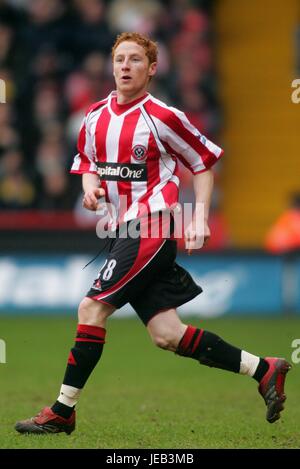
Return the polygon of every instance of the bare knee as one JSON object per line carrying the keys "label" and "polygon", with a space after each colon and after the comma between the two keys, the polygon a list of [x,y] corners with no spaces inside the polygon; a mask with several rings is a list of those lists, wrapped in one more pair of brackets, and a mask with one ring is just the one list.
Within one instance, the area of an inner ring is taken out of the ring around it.
{"label": "bare knee", "polygon": [[151,335],[152,340],[155,345],[162,349],[175,352],[181,339],[182,335],[180,332],[172,330],[165,329],[165,330],[158,331]]}
{"label": "bare knee", "polygon": [[173,350],[174,348],[174,340],[173,342],[172,338],[168,337],[165,335],[158,335],[152,338],[152,339],[155,345],[160,348],[166,350]]}
{"label": "bare knee", "polygon": [[184,334],[187,327],[186,325],[182,323],[177,314],[176,309],[172,309],[162,312],[156,315],[149,321],[147,325],[147,329],[149,333],[154,344],[160,348],[171,351],[176,351],[179,343]]}
{"label": "bare knee", "polygon": [[78,309],[78,320],[80,324],[93,325],[91,326],[105,327],[106,319],[114,312],[115,308],[111,306],[91,299],[86,297],[81,302]]}

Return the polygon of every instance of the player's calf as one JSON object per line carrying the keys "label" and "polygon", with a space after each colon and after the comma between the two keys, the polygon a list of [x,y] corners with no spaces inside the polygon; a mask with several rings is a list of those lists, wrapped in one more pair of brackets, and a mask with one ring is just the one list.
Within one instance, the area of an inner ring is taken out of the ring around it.
{"label": "player's calf", "polygon": [[285,359],[272,357],[262,358],[235,347],[229,344],[215,334],[192,326],[188,326],[184,334],[177,347],[176,354],[198,360],[201,364],[209,366],[228,370],[234,372],[247,375],[254,378],[259,384],[259,392],[264,399],[267,407],[267,411],[266,418],[269,423],[273,423],[280,418],[280,413],[284,408],[283,404],[286,399],[284,388],[286,375],[292,366]]}

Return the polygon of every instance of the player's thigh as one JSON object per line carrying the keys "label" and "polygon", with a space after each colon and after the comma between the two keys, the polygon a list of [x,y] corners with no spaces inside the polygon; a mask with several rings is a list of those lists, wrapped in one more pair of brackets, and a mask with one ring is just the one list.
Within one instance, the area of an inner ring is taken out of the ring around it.
{"label": "player's thigh", "polygon": [[171,308],[166,310],[159,312],[148,321],[147,325],[147,329],[153,342],[160,347],[175,351],[181,339],[184,334],[187,327],[180,319],[175,308]]}
{"label": "player's thigh", "polygon": [[78,322],[81,324],[91,325],[101,327],[105,327],[107,318],[114,312],[116,308],[111,305],[85,297],[81,302],[78,309]]}

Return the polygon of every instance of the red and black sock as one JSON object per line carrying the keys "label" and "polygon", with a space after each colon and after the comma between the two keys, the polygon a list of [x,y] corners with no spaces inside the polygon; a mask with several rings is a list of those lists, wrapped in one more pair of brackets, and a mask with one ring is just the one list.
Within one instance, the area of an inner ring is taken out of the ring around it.
{"label": "red and black sock", "polygon": [[202,329],[198,329],[190,325],[189,324],[179,344],[175,353],[179,355],[189,357],[197,360],[202,364],[209,366],[228,370],[239,374],[241,358],[241,350],[227,343],[217,335],[208,331]]}
{"label": "red and black sock", "polygon": [[106,329],[94,326],[78,324],[77,333],[75,341],[75,345],[71,350],[69,355],[67,368],[64,377],[63,384],[69,385],[79,389],[83,388],[88,378],[101,357],[105,340]]}
{"label": "red and black sock", "polygon": [[[99,360],[102,354],[106,331],[104,328],[94,326],[78,324],[77,333],[74,346],[71,350],[68,358],[68,362],[63,382],[63,384],[71,386],[75,388],[82,389]],[[67,418],[72,414],[73,409],[62,403],[56,401],[52,408],[53,412],[57,413],[63,417]]]}
{"label": "red and black sock", "polygon": [[264,375],[265,375],[269,368],[269,365],[267,361],[266,363],[266,360],[262,358],[261,357],[257,368],[253,376],[253,377],[259,384],[262,379]]}

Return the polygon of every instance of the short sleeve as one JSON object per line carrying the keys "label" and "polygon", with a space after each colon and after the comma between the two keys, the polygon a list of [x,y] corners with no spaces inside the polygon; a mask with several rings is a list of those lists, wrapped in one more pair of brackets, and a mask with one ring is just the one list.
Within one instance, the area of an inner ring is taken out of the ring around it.
{"label": "short sleeve", "polygon": [[97,168],[95,164],[94,152],[93,151],[92,137],[90,133],[88,122],[88,116],[85,116],[80,129],[78,137],[77,146],[78,152],[75,156],[70,172],[72,173],[79,174],[89,173],[96,174],[97,172]]}

